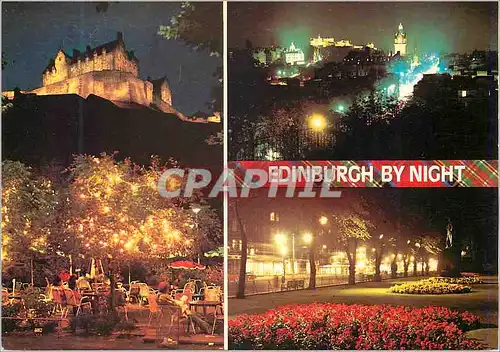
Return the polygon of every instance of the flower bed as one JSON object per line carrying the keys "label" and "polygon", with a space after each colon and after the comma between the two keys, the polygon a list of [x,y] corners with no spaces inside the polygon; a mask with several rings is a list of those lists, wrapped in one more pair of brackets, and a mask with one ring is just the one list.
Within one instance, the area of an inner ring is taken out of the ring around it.
{"label": "flower bed", "polygon": [[462,277],[434,277],[427,280],[437,282],[443,282],[452,284],[467,285],[476,284],[480,284],[484,282],[478,277],[476,276],[464,276]]}
{"label": "flower bed", "polygon": [[420,281],[396,284],[388,290],[393,293],[406,294],[432,294],[436,295],[443,294],[449,294],[470,293],[472,289],[468,286],[438,281],[433,278],[432,279],[418,280]]}
{"label": "flower bed", "polygon": [[352,350],[357,349],[390,349],[394,350],[405,349],[482,349],[482,345],[474,340],[467,339],[462,333],[478,327],[479,318],[467,312],[461,313],[441,307],[416,308],[375,305],[369,306],[359,305],[326,304],[315,303],[311,304],[283,306],[263,314],[251,315],[242,315],[229,321],[229,349],[317,349],[321,350],[340,349]]}

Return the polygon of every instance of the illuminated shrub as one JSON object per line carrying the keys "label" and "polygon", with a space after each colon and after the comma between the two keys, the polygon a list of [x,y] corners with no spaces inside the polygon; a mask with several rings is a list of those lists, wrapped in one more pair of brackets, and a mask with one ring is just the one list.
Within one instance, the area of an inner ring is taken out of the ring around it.
{"label": "illuminated shrub", "polygon": [[439,280],[442,278],[432,278],[430,279],[422,280],[414,282],[410,282],[398,284],[396,284],[389,289],[391,293],[408,294],[431,294],[435,295],[444,294],[448,294],[471,293],[471,287],[460,284],[453,283],[449,283],[445,281]]}

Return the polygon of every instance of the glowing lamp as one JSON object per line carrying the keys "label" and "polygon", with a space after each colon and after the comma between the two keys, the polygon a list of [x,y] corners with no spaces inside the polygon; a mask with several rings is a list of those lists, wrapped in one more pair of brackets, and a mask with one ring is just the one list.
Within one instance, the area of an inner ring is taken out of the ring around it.
{"label": "glowing lamp", "polygon": [[322,225],[326,225],[328,222],[328,218],[325,216],[321,216],[319,219],[319,223]]}
{"label": "glowing lamp", "polygon": [[313,237],[311,233],[308,233],[304,234],[303,238],[305,243],[311,243],[313,239]]}
{"label": "glowing lamp", "polygon": [[276,244],[281,245],[285,243],[286,243],[286,236],[284,234],[280,233],[279,233],[274,236],[274,241],[275,239]]}
{"label": "glowing lamp", "polygon": [[327,121],[325,117],[323,115],[319,114],[314,114],[309,117],[309,119],[308,124],[311,129],[316,132],[320,132],[324,130],[327,126]]}

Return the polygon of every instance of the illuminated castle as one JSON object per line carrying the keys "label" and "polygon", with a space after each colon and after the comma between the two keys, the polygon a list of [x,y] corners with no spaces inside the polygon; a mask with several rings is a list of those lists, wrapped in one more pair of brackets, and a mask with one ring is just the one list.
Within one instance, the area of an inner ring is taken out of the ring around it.
{"label": "illuminated castle", "polygon": [[398,32],[395,34],[394,45],[394,52],[395,54],[399,52],[400,56],[405,56],[407,52],[407,38],[406,33],[403,32],[403,27],[401,23],[400,23],[398,28]]}
{"label": "illuminated castle", "polygon": [[[127,52],[122,33],[118,32],[115,40],[94,48],[87,46],[85,53],[74,49],[71,56],[61,49],[57,53],[54,59],[50,60],[49,64],[42,73],[42,87],[24,93],[40,95],[75,94],[85,98],[92,94],[111,101],[116,105],[125,106],[132,104],[138,104],[158,109],[164,112],[175,114],[181,119],[192,121],[172,107],[172,94],[167,81],[165,77],[155,80],[149,78],[145,81],[139,78],[139,61],[131,50]],[[10,98],[14,97],[14,92],[5,90],[2,94]]]}
{"label": "illuminated castle", "polygon": [[376,51],[377,49],[373,43],[369,43],[365,45],[356,45],[352,43],[349,39],[344,39],[336,41],[334,37],[321,37],[319,34],[318,37],[310,38],[310,44],[313,48],[313,62],[317,62],[326,59],[338,56],[344,57],[351,50],[361,50],[366,47]]}

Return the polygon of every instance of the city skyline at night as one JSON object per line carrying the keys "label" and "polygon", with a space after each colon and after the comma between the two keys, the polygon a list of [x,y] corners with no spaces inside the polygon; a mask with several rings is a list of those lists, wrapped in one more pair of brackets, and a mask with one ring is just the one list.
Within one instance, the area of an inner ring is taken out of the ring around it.
{"label": "city skyline at night", "polygon": [[492,2],[487,3],[330,3],[234,3],[229,6],[228,26],[232,29],[228,36],[228,46],[237,48],[244,47],[246,39],[256,47],[265,47],[273,45],[288,47],[291,41],[304,50],[308,50],[310,38],[318,37],[333,37],[337,40],[347,39],[356,44],[374,43],[376,47],[387,52],[393,51],[393,40],[399,24],[403,24],[405,31],[411,34],[408,41],[408,50],[412,53],[415,47],[422,52],[469,52],[475,49],[482,50],[497,50],[498,35],[497,4]]}

